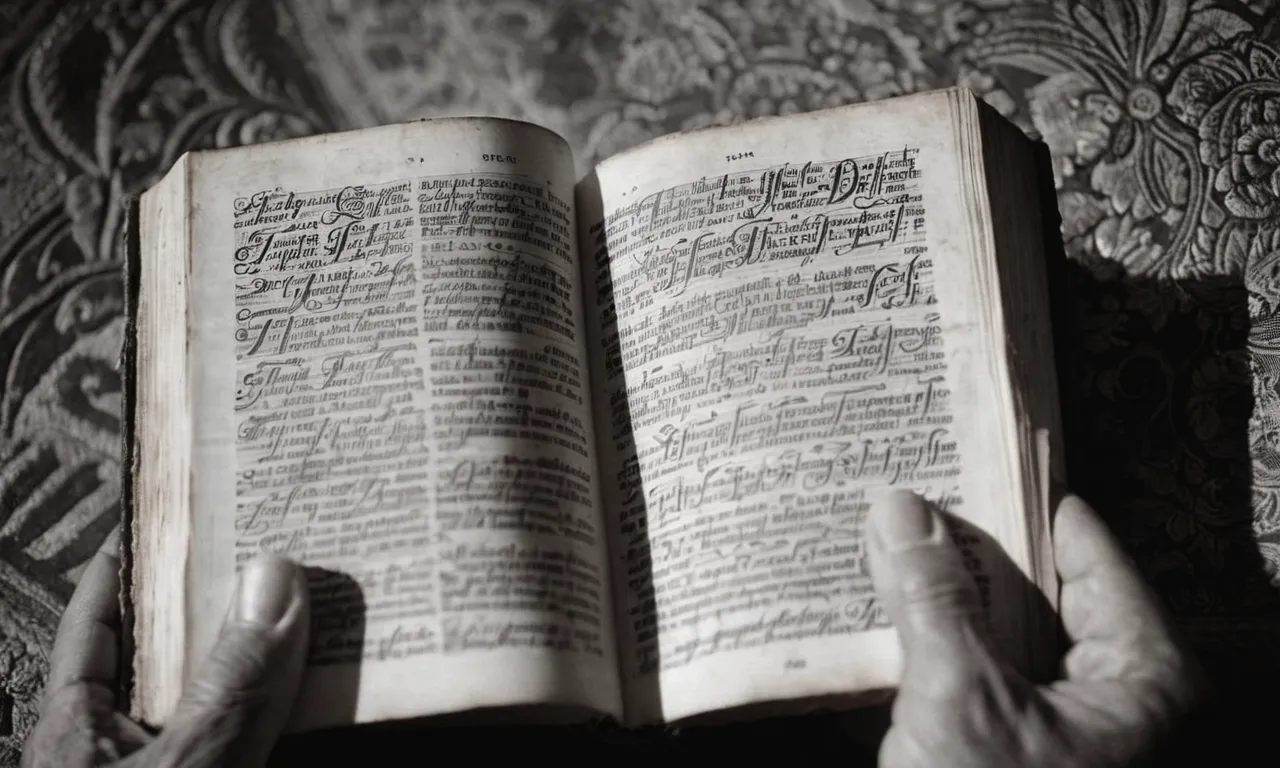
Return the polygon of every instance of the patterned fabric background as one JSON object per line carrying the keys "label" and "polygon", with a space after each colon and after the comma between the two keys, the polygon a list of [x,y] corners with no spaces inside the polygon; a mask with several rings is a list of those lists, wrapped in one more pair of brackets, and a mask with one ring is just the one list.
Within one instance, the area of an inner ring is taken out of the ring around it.
{"label": "patterned fabric background", "polygon": [[491,114],[532,120],[560,131],[573,145],[583,166],[657,135],[763,114],[783,114],[957,84],[966,85],[1050,147],[1070,267],[1053,286],[1062,307],[1060,358],[1072,485],[1096,503],[1194,638],[1230,698],[1253,686],[1272,692],[1280,668],[1280,254],[1280,35],[1275,4],[1266,0],[1113,0],[1010,3],[1006,0],[618,0],[431,0],[105,0],[0,2],[0,510],[0,765],[12,762],[29,727],[56,621],[84,564],[118,518],[120,282],[119,201],[153,183],[182,152],[436,115]]}

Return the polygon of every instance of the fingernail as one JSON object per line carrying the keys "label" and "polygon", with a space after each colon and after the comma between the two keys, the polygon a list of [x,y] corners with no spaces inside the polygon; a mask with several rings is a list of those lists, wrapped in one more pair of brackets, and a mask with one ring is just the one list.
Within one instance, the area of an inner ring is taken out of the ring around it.
{"label": "fingernail", "polygon": [[935,534],[937,523],[936,517],[926,501],[913,492],[902,490],[895,490],[886,494],[875,507],[870,517],[872,535],[877,541],[882,550],[889,552],[904,550],[932,540]]}
{"label": "fingernail", "polygon": [[276,625],[285,615],[294,601],[298,582],[296,565],[289,560],[273,555],[265,555],[247,566],[241,576],[237,601],[237,619],[243,622],[270,625]]}

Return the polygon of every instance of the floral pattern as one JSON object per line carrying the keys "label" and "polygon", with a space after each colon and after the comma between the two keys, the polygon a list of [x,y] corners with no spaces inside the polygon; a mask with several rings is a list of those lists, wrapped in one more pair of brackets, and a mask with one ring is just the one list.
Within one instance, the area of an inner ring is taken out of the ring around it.
{"label": "floral pattern", "polygon": [[1259,665],[1280,642],[1280,53],[1275,3],[1231,0],[684,0],[552,1],[252,0],[32,0],[23,11],[0,4],[0,194],[12,204],[0,207],[0,576],[14,587],[0,594],[0,764],[6,761],[31,718],[33,696],[57,616],[87,558],[118,518],[120,284],[117,242],[121,200],[154,182],[186,149],[258,142],[329,130],[446,114],[487,113],[532,120],[557,130],[573,144],[583,170],[599,159],[658,135],[769,114],[785,114],[957,84],[967,86],[1049,148],[1069,265],[1053,285],[1071,481],[1102,509],[1139,564],[1206,652],[1252,650]]}
{"label": "floral pattern", "polygon": [[1077,345],[1067,350],[1078,406],[1096,434],[1072,434],[1071,452],[1092,457],[1074,473],[1108,510],[1145,570],[1187,620],[1274,614],[1278,529],[1269,513],[1278,489],[1266,467],[1275,464],[1277,445],[1268,428],[1280,402],[1266,372],[1277,289],[1267,257],[1274,230],[1274,126],[1277,52],[1257,38],[1267,19],[1242,7],[1175,0],[1060,1],[1044,6],[1019,5],[992,15],[990,27],[960,47],[961,58],[1003,83],[1033,78],[1024,91],[1030,125],[1051,149],[1068,253],[1084,270],[1078,283]]}

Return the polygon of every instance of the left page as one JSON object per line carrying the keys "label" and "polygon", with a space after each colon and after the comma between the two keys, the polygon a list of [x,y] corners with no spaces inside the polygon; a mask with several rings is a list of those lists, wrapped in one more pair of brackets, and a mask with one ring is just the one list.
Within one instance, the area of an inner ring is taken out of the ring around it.
{"label": "left page", "polygon": [[309,566],[313,609],[312,650],[292,730],[508,706],[558,705],[587,713],[621,714],[606,555],[598,506],[576,249],[571,151],[559,136],[531,125],[487,118],[419,122],[191,157],[191,293],[188,376],[193,405],[192,532],[186,568],[186,673],[211,647],[234,589],[237,570],[261,549],[285,553]]}

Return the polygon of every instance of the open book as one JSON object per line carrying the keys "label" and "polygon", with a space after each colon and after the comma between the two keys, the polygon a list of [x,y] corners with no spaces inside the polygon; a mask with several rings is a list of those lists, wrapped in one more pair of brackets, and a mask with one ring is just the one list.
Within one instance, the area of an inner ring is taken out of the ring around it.
{"label": "open book", "polygon": [[[210,650],[244,563],[266,548],[309,565],[314,617],[309,667],[291,730],[505,707],[640,725],[764,709],[855,703],[894,688],[902,667],[897,637],[874,598],[862,530],[867,505],[888,486],[913,487],[966,523],[956,530],[990,606],[993,637],[1026,670],[1053,652],[1054,578],[1047,533],[1049,482],[1058,472],[1058,413],[1032,143],[966,90],[956,89],[662,138],[604,161],[580,181],[567,142],[537,125],[483,117],[431,120],[185,156],[135,207],[129,289],[126,610],[133,627],[131,712],[157,726],[171,713],[189,670]],[[987,566],[993,541],[1016,567]]]}

